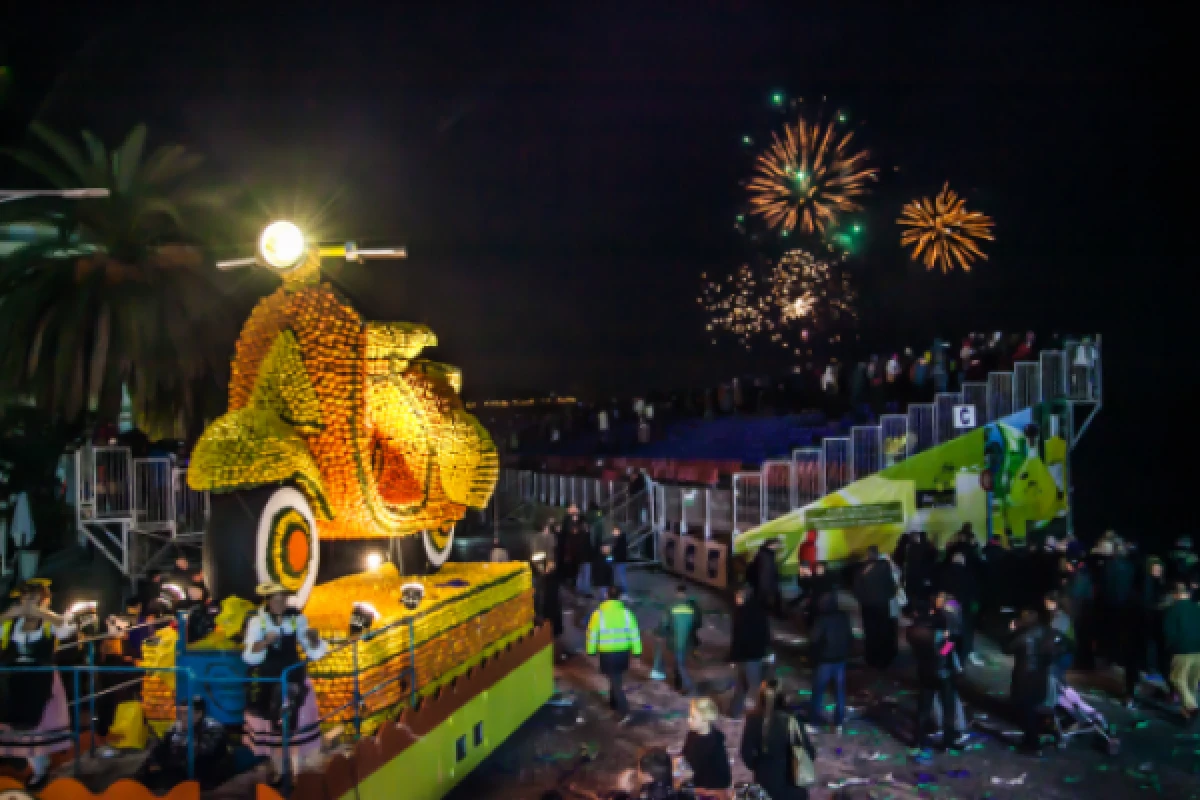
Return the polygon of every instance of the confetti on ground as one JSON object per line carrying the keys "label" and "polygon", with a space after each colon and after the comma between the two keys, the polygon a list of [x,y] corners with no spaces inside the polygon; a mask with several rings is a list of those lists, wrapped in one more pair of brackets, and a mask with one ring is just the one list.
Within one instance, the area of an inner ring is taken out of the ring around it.
{"label": "confetti on ground", "polygon": [[1006,779],[996,776],[991,776],[991,784],[1001,786],[1019,786],[1024,785],[1027,773],[1023,773],[1019,776],[1011,779]]}

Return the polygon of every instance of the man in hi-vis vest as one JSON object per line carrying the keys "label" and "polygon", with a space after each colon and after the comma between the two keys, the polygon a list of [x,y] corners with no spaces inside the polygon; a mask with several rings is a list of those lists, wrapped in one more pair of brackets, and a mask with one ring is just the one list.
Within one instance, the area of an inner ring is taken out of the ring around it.
{"label": "man in hi-vis vest", "polygon": [[608,587],[606,594],[607,598],[591,616],[587,630],[587,655],[599,655],[600,671],[608,678],[610,685],[610,705],[619,715],[621,724],[626,724],[630,719],[629,706],[622,687],[622,674],[630,668],[630,655],[639,656],[643,653],[640,633],[635,615],[618,599],[619,587]]}

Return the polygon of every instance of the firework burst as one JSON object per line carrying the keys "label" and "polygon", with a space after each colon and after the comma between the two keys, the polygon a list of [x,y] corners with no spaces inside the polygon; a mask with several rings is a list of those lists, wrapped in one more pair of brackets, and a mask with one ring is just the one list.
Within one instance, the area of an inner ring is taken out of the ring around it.
{"label": "firework burst", "polygon": [[995,240],[992,232],[993,220],[980,212],[966,210],[964,199],[948,188],[947,183],[935,198],[918,198],[905,205],[897,222],[902,228],[901,247],[911,247],[910,259],[923,263],[928,271],[937,266],[945,274],[957,267],[967,273],[976,259],[987,259],[980,246],[980,242]]}
{"label": "firework burst", "polygon": [[770,228],[789,234],[794,231],[825,236],[828,229],[835,226],[840,215],[861,209],[857,200],[867,192],[867,182],[878,178],[878,171],[868,164],[869,152],[853,148],[852,132],[840,132],[832,121],[827,124],[810,123],[801,116],[796,122],[785,126],[782,135],[773,133],[771,145],[755,159],[753,175],[747,184],[751,214],[761,217]]}
{"label": "firework burst", "polygon": [[807,250],[793,249],[785,253],[773,267],[766,282],[767,304],[772,309],[770,330],[772,340],[799,356],[810,353],[816,335],[823,337],[831,344],[836,344],[857,321],[857,294],[842,264],[844,257],[832,263],[818,259]]}
{"label": "firework burst", "polygon": [[711,280],[705,275],[700,276],[705,280],[703,295],[698,300],[710,317],[707,328],[714,344],[718,333],[730,334],[749,351],[753,341],[770,328],[770,305],[762,293],[756,271],[748,264],[742,264],[735,272],[721,280]]}
{"label": "firework burst", "polygon": [[758,340],[768,341],[798,356],[810,354],[820,337],[832,345],[842,341],[844,335],[857,321],[857,295],[840,261],[833,263],[818,259],[805,250],[793,249],[768,268],[758,269],[749,264],[742,264],[736,272],[720,280],[705,279],[704,292],[699,301],[709,315],[707,329],[715,343],[719,334],[728,334],[749,351]]}

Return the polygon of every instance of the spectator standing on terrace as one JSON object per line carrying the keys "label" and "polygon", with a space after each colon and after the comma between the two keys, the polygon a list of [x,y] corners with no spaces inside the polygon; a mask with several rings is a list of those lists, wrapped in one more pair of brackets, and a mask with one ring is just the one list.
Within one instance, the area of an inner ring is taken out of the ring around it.
{"label": "spectator standing on terrace", "polygon": [[1013,361],[1016,362],[1033,360],[1035,355],[1036,336],[1033,331],[1028,331],[1025,335],[1024,339],[1016,348],[1013,353]]}
{"label": "spectator standing on terrace", "polygon": [[693,771],[692,785],[697,789],[719,791],[729,789],[732,783],[732,773],[724,735],[715,725],[719,715],[715,703],[708,696],[691,700],[688,718],[688,730],[682,748],[682,756]]}
{"label": "spectator standing on terrace", "polygon": [[747,693],[756,691],[762,677],[762,666],[770,640],[770,626],[765,612],[759,603],[752,599],[749,588],[743,587],[736,592],[731,624],[729,661],[735,665],[737,672],[735,679],[734,693],[729,712],[731,717],[738,718],[742,715]]}
{"label": "spectator standing on terrace", "polygon": [[773,680],[762,684],[759,692],[757,709],[746,717],[740,751],[743,761],[754,774],[755,781],[772,800],[807,800],[809,794],[806,788],[795,786],[792,776],[792,744],[802,747],[812,760],[816,761],[816,750],[808,734],[783,707],[784,693],[778,682]]}
{"label": "spectator standing on terrace", "polygon": [[954,648],[944,617],[931,609],[928,598],[921,598],[913,601],[914,609],[913,624],[907,629],[907,637],[917,664],[918,694],[915,747],[928,747],[927,724],[931,717],[935,697],[939,699],[942,711],[943,743],[948,746],[959,746],[958,733],[955,729],[957,700],[954,684],[957,672]]}
{"label": "spectator standing on terrace", "polygon": [[1168,579],[1174,582],[1188,582],[1196,568],[1197,556],[1193,549],[1193,542],[1190,536],[1182,536],[1177,539],[1174,548],[1168,555],[1169,568],[1168,573]]}
{"label": "spectator standing on terrace", "polygon": [[897,649],[897,621],[891,616],[890,607],[898,588],[889,562],[881,558],[877,547],[873,545],[868,548],[867,559],[854,582],[854,594],[861,606],[866,664],[877,669],[887,669],[895,657]]}
{"label": "spectator standing on terrace", "polygon": [[641,636],[636,617],[618,598],[618,592],[613,586],[606,591],[607,598],[592,614],[586,631],[587,653],[590,657],[598,654],[600,671],[608,679],[610,688],[609,706],[617,713],[622,725],[627,724],[631,718],[628,702],[623,689],[623,676],[630,666],[631,656],[642,656]]}
{"label": "spectator standing on terrace", "polygon": [[623,596],[628,592],[627,570],[628,554],[628,541],[619,526],[614,526],[608,544],[611,554],[611,560],[613,572],[613,582]]}
{"label": "spectator standing on terrace", "polygon": [[1188,584],[1177,582],[1174,589],[1174,602],[1164,611],[1163,630],[1166,648],[1171,655],[1170,684],[1180,697],[1183,717],[1188,723],[1197,716],[1197,704],[1195,690],[1200,681],[1200,605],[1192,598]]}
{"label": "spectator standing on terrace", "polygon": [[911,381],[913,393],[913,399],[923,401],[928,395],[928,388],[930,381],[932,365],[932,353],[926,350],[913,364],[911,372]]}
{"label": "spectator standing on terrace", "polygon": [[697,626],[696,608],[688,596],[686,584],[679,584],[676,588],[675,599],[667,613],[666,641],[669,643],[674,663],[673,672],[673,680],[676,690],[682,689],[688,695],[694,694],[695,686],[687,670],[686,664],[687,658]]}
{"label": "spectator standing on terrace", "polygon": [[758,599],[764,608],[772,611],[778,616],[782,616],[782,600],[779,582],[779,573],[777,561],[778,543],[774,538],[766,541],[760,546],[750,567],[749,577]]}
{"label": "spectator standing on terrace", "polygon": [[922,597],[931,597],[933,590],[933,585],[936,575],[938,556],[937,549],[929,540],[927,533],[923,531],[918,531],[913,534],[906,555],[906,563],[904,569],[904,588],[910,600]]}
{"label": "spectator standing on terrace", "polygon": [[1169,675],[1169,665],[1164,663],[1165,647],[1163,637],[1163,616],[1170,597],[1170,590],[1167,583],[1162,562],[1151,555],[1146,561],[1145,572],[1141,587],[1142,636],[1146,671],[1152,674]]}
{"label": "spectator standing on terrace", "polygon": [[938,583],[939,589],[954,598],[959,605],[959,625],[955,642],[958,654],[961,659],[967,659],[976,666],[982,666],[983,662],[973,650],[973,643],[975,627],[975,617],[978,607],[976,587],[978,578],[967,565],[966,555],[961,551],[953,554],[950,563],[943,566]]}
{"label": "spectator standing on terrace", "polygon": [[935,346],[932,357],[931,375],[934,391],[939,393],[948,391],[949,383],[949,366],[947,362],[946,348],[938,342]]}
{"label": "spectator standing on terrace", "polygon": [[817,733],[817,727],[823,723],[823,704],[824,690],[831,682],[834,686],[835,704],[834,726],[839,735],[845,718],[845,691],[846,665],[853,642],[852,628],[849,616],[838,608],[836,596],[830,592],[820,596],[818,614],[809,632],[810,656],[814,666],[810,716],[810,733]]}
{"label": "spectator standing on terrace", "polygon": [[1014,656],[1010,695],[1023,731],[1022,750],[1030,755],[1040,751],[1040,739],[1038,709],[1054,702],[1049,696],[1049,679],[1051,671],[1061,652],[1060,637],[1050,625],[1048,614],[1041,615],[1028,609],[1019,622],[1014,620],[1009,624],[1012,635],[1004,650]]}
{"label": "spectator standing on terrace", "polygon": [[580,514],[578,507],[573,504],[568,507],[567,514],[562,523],[562,532],[564,539],[564,554],[569,572],[575,579],[576,592],[584,596],[591,597],[591,569],[592,553],[590,543],[590,531],[587,523]]}

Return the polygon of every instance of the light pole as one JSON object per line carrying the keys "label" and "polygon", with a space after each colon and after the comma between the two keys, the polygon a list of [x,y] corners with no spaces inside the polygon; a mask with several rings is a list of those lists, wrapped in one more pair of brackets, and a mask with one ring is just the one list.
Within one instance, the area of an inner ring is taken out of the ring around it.
{"label": "light pole", "polygon": [[110,190],[106,188],[76,188],[78,189],[44,190],[0,189],[0,203],[39,197],[53,197],[65,199],[93,199],[106,198],[110,196]]}

